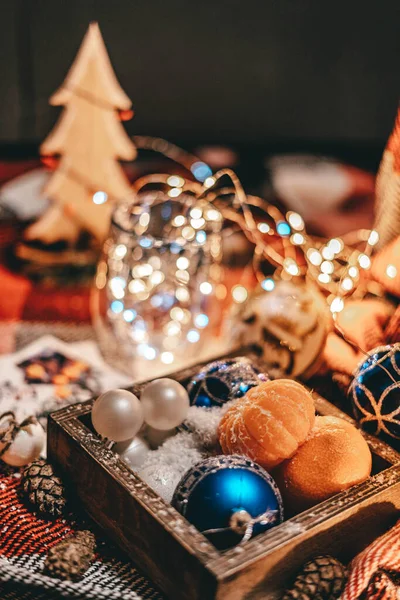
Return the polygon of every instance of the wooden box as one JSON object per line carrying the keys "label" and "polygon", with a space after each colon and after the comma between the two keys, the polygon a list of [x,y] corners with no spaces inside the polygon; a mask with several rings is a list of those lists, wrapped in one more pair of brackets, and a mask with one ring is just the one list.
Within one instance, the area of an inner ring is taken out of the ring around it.
{"label": "wooden box", "polygon": [[[330,553],[346,562],[395,522],[400,506],[400,455],[384,443],[371,436],[365,435],[373,455],[373,476],[368,480],[290,519],[244,544],[223,552],[219,551],[179,513],[162,499],[90,430],[90,415],[92,400],[65,408],[50,415],[48,430],[48,455],[70,480],[89,514],[169,598],[176,600],[238,600],[246,598],[276,598],[282,588],[295,574],[304,561],[319,553]],[[349,417],[318,395],[314,394],[317,412],[322,415],[335,415],[351,421]],[[199,367],[170,375],[185,384]],[[143,384],[134,387],[133,391],[139,396]]]}

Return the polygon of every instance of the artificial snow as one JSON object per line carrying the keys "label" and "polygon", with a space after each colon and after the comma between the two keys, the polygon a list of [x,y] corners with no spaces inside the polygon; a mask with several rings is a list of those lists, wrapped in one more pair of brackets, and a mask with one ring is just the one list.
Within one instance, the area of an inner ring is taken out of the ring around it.
{"label": "artificial snow", "polygon": [[185,473],[196,464],[211,454],[220,454],[217,432],[218,426],[222,416],[233,403],[229,402],[222,407],[215,407],[208,409],[201,407],[191,406],[183,426],[175,435],[160,440],[161,444],[157,449],[149,451],[143,464],[137,471],[139,476],[165,500],[171,502],[175,488]]}

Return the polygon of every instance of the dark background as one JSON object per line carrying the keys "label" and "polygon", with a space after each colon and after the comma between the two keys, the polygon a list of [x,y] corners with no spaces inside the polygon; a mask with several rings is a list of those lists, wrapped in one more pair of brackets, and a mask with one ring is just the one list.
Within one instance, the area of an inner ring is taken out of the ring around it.
{"label": "dark background", "polygon": [[115,70],[122,86],[132,99],[136,117],[127,125],[129,133],[156,135],[190,146],[200,143],[225,143],[274,151],[313,150],[336,154],[374,168],[392,126],[398,103],[400,86],[400,0],[25,0],[0,0],[0,148],[6,152],[36,147],[50,130],[57,116],[57,109],[48,106],[48,97],[62,82],[75,55],[90,20],[98,20]]}

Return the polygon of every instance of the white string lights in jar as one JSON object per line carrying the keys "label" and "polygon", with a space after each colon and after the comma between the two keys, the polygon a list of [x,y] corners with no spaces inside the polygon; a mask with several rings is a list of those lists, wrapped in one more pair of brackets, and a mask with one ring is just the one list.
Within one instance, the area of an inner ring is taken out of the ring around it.
{"label": "white string lights in jar", "polygon": [[142,362],[152,361],[161,365],[175,364],[196,354],[210,324],[209,307],[217,283],[213,266],[218,263],[220,256],[220,231],[222,224],[222,217],[219,211],[205,200],[198,200],[190,191],[191,183],[187,186],[176,176],[169,176],[169,191],[180,189],[180,194],[171,194],[158,190],[141,191],[139,195],[140,204],[121,204],[114,213],[110,237],[104,249],[104,256],[99,266],[95,285],[102,293],[106,307],[106,318],[114,336],[122,347],[135,358],[136,368]]}

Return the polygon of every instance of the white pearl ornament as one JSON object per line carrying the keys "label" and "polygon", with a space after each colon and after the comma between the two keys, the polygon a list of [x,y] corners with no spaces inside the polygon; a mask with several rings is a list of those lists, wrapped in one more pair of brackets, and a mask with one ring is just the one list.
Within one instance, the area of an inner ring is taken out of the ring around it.
{"label": "white pearl ornament", "polygon": [[170,503],[172,499],[175,490],[181,478],[181,476],[172,465],[150,465],[146,467],[138,472],[139,477],[153,489],[160,496],[167,502]]}
{"label": "white pearl ornament", "polygon": [[22,467],[34,461],[39,457],[45,442],[45,433],[40,423],[36,422],[25,426],[17,432],[14,439],[5,452],[1,455],[1,459],[7,464],[13,467]]}
{"label": "white pearl ornament", "polygon": [[186,419],[190,404],[188,393],[182,385],[176,381],[166,378],[161,378],[154,381],[145,386],[141,394],[141,400],[145,422],[153,428],[164,431],[172,429],[180,425]]}
{"label": "white pearl ornament", "polygon": [[117,443],[113,449],[128,465],[134,469],[141,467],[150,451],[150,447],[147,441],[142,438],[137,436],[133,440]]}
{"label": "white pearl ornament", "polygon": [[140,429],[143,423],[143,416],[142,405],[136,396],[127,390],[115,389],[106,392],[99,396],[94,403],[92,410],[92,423],[97,433],[103,437],[115,442],[122,442],[134,438]]}

